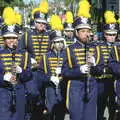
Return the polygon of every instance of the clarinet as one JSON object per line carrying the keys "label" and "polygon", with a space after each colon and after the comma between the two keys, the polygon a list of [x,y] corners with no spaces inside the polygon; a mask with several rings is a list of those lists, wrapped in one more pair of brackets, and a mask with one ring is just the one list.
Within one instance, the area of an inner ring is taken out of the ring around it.
{"label": "clarinet", "polygon": [[[60,63],[60,51],[58,51],[57,54],[57,67],[55,68],[59,67]],[[56,86],[56,93],[58,96],[59,92],[59,86],[60,85]],[[59,74],[55,74],[57,75],[55,76],[59,78]]]}
{"label": "clarinet", "polygon": [[[87,77],[85,81],[84,95],[83,101],[86,103],[89,102],[89,95],[88,97],[90,90],[90,80],[91,76],[89,72],[87,75]],[[92,65],[88,62],[88,58],[90,54],[88,48],[86,44],[85,45],[85,60],[88,65],[90,66]]]}
{"label": "clarinet", "polygon": [[[17,81],[12,82],[12,106],[11,107],[12,112],[16,112],[16,84],[17,84]],[[12,65],[15,66],[15,53],[16,53],[16,46],[15,45],[13,45],[13,48],[11,52],[12,52]],[[14,70],[12,70],[12,75],[17,76],[16,73]],[[13,68],[14,69],[14,68]]]}

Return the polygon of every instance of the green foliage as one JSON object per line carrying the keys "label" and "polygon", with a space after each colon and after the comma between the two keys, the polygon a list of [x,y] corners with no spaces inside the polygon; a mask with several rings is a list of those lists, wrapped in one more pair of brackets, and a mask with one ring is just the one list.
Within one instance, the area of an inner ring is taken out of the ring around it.
{"label": "green foliage", "polygon": [[24,4],[23,0],[12,0],[11,3],[12,6],[24,7]]}
{"label": "green foliage", "polygon": [[0,0],[0,15],[2,15],[3,9],[8,6],[13,7],[18,6],[19,8],[23,8],[24,7],[24,3],[23,0]]}

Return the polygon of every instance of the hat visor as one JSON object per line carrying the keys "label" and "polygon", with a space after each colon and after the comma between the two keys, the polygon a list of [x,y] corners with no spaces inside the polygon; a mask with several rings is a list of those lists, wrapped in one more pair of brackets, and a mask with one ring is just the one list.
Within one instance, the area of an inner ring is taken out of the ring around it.
{"label": "hat visor", "polygon": [[66,40],[62,37],[57,37],[52,40],[53,41],[57,41],[55,42],[60,41],[64,41]]}
{"label": "hat visor", "polygon": [[44,23],[46,24],[48,22],[46,20],[42,19],[35,19],[35,22]]}
{"label": "hat visor", "polygon": [[117,30],[105,30],[104,32],[108,34],[117,34]]}
{"label": "hat visor", "polygon": [[91,26],[88,24],[81,24],[77,26],[76,25],[75,29],[91,29]]}
{"label": "hat visor", "polygon": [[66,28],[63,30],[68,31],[74,31],[74,29],[72,28]]}
{"label": "hat visor", "polygon": [[14,33],[7,33],[2,36],[4,37],[18,37],[18,35]]}

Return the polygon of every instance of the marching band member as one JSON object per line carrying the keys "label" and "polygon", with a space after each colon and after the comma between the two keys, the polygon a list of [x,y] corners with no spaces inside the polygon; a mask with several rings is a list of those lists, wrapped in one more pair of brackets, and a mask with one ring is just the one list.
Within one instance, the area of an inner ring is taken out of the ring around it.
{"label": "marching band member", "polygon": [[63,65],[62,71],[62,75],[64,78],[65,79],[70,80],[68,81],[67,98],[66,102],[70,115],[70,119],[73,120],[96,120],[97,118],[97,112],[96,114],[97,108],[97,87],[95,75],[97,75],[102,74],[103,70],[103,65],[99,51],[98,49],[90,44],[89,45],[89,40],[91,28],[90,19],[90,15],[89,11],[90,9],[90,5],[88,1],[84,0],[81,0],[79,4],[78,16],[76,18],[73,23],[73,25],[75,29],[75,34],[77,38],[77,42],[67,48],[66,50],[67,54],[67,58]]}
{"label": "marching band member", "polygon": [[3,120],[24,120],[25,118],[26,100],[25,83],[32,79],[32,75],[30,71],[30,57],[28,53],[28,52],[19,49],[18,46],[19,27],[18,23],[17,25],[18,20],[16,17],[15,13],[11,7],[6,7],[8,8],[5,8],[3,13],[5,25],[3,26],[2,27],[2,38],[3,36],[5,46],[3,50],[0,51],[0,93],[0,104],[1,102],[0,109],[0,119]]}
{"label": "marching band member", "polygon": [[106,106],[108,107],[109,119],[109,120],[113,120],[114,115],[115,111],[115,98],[114,83],[115,79],[111,72],[110,70],[109,72],[108,63],[109,56],[111,49],[114,49],[114,45],[117,44],[116,41],[117,36],[118,26],[116,22],[115,15],[112,11],[106,11],[104,15],[105,19],[104,30],[104,37],[103,42],[99,43],[98,44],[101,50],[101,55],[103,55],[104,63],[104,74],[102,76],[98,77],[97,81],[98,83],[98,90],[97,113],[97,120],[103,120],[104,118],[104,114]]}

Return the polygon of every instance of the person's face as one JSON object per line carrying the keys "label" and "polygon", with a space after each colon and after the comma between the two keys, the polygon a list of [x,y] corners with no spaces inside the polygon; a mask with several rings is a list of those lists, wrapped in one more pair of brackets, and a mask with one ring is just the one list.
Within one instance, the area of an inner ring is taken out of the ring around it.
{"label": "person's face", "polygon": [[60,51],[63,50],[64,46],[64,41],[54,41],[54,48],[56,51]]}
{"label": "person's face", "polygon": [[71,30],[67,30],[66,32],[65,30],[65,35],[70,38],[74,37],[73,36],[73,31]]}
{"label": "person's face", "polygon": [[18,43],[18,38],[16,37],[6,37],[5,39],[4,37],[5,45],[6,46],[12,49],[12,48],[17,47]]}
{"label": "person's face", "polygon": [[44,23],[39,22],[35,22],[35,26],[38,31],[42,31],[46,30],[46,24]]}
{"label": "person's face", "polygon": [[104,36],[107,42],[115,42],[115,41],[117,34],[109,34],[105,33]]}
{"label": "person's face", "polygon": [[76,35],[80,41],[84,43],[88,42],[88,41],[90,37],[90,29],[84,28],[86,29],[81,29],[76,31]]}
{"label": "person's face", "polygon": [[93,38],[94,41],[97,41],[98,40],[98,36],[96,35],[94,35]]}

